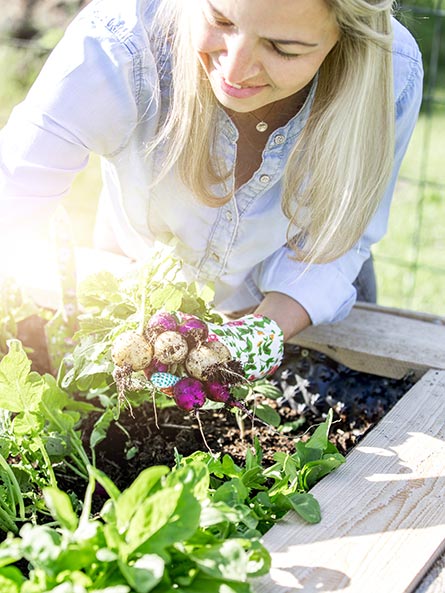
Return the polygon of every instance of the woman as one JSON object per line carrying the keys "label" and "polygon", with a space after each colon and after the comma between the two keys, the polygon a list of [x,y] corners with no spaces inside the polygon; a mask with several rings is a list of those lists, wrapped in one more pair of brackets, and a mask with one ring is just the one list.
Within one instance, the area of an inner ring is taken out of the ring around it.
{"label": "woman", "polygon": [[2,219],[11,221],[14,214],[45,214],[64,195],[92,152],[102,155],[104,187],[100,201],[96,239],[99,244],[137,259],[148,258],[153,241],[175,241],[177,255],[184,260],[187,277],[215,283],[215,304],[222,312],[253,311],[274,321],[287,339],[309,325],[340,320],[348,314],[357,297],[353,282],[370,254],[370,246],[384,234],[397,173],[417,117],[421,99],[422,61],[413,37],[391,16],[391,0],[278,0],[272,4],[267,0],[95,0],[73,21],[22,105],[17,106],[0,138]]}

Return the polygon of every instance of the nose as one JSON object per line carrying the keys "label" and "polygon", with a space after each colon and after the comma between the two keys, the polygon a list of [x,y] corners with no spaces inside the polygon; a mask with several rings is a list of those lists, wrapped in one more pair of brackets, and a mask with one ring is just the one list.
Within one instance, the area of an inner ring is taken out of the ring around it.
{"label": "nose", "polygon": [[241,84],[245,81],[257,75],[261,70],[261,66],[255,54],[255,49],[254,44],[241,34],[234,33],[227,36],[225,42],[225,50],[220,54],[219,59],[223,74],[225,79],[232,83]]}

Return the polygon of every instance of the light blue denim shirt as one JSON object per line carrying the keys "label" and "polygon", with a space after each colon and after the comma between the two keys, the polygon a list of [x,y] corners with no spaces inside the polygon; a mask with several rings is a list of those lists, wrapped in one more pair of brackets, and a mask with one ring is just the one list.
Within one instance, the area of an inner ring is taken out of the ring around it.
{"label": "light blue denim shirt", "polygon": [[[145,153],[146,142],[153,136],[168,101],[168,78],[162,78],[164,59],[154,56],[150,44],[150,26],[156,0],[93,0],[69,26],[64,37],[51,55],[25,100],[14,109],[7,124],[0,134],[0,232],[23,227],[25,219],[35,224],[39,217],[45,217],[69,190],[76,174],[84,168],[92,151],[102,157],[103,187],[99,205],[97,238],[103,247],[118,248],[130,257],[140,260],[148,259],[155,241],[168,242],[175,238],[177,254],[184,260],[187,277],[215,283],[215,303],[221,311],[239,310],[258,303],[268,291],[278,291],[289,295],[302,304],[315,324],[340,320],[348,314],[355,301],[356,293],[352,283],[370,252],[370,246],[381,238],[386,230],[390,204],[399,168],[418,115],[422,88],[422,61],[417,45],[408,31],[394,19],[395,38],[393,47],[396,108],[396,154],[393,175],[378,210],[358,244],[338,260],[309,268],[289,258],[291,251],[286,245],[287,220],[281,210],[281,181],[288,156],[307,119],[313,99],[315,83],[301,111],[285,126],[273,132],[268,139],[260,168],[235,194],[230,202],[218,208],[202,206],[173,170],[155,189],[149,189],[159,155],[147,160]],[[218,150],[231,167],[236,157],[237,129],[221,108],[218,125]]]}

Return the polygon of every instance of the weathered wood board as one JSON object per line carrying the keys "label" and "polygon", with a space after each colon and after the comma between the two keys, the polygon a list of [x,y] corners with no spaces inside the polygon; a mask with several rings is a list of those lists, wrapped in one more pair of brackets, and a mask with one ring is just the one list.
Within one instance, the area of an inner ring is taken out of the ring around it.
{"label": "weathered wood board", "polygon": [[445,546],[445,372],[430,370],[421,379],[349,455],[346,464],[315,486],[312,491],[321,505],[323,517],[318,525],[306,525],[292,512],[265,535],[264,541],[273,558],[273,566],[269,575],[253,582],[253,593],[288,593],[301,590],[307,593],[325,592],[362,593],[411,593]]}
{"label": "weathered wood board", "polygon": [[445,593],[445,554],[439,558],[417,588],[416,587],[415,593]]}
{"label": "weathered wood board", "polygon": [[364,307],[358,304],[346,319],[338,323],[312,327],[305,330],[292,339],[290,343],[322,352],[337,361],[357,370],[391,378],[401,378],[412,369],[419,378],[429,368],[445,369],[445,319],[429,316],[401,315],[381,307]]}

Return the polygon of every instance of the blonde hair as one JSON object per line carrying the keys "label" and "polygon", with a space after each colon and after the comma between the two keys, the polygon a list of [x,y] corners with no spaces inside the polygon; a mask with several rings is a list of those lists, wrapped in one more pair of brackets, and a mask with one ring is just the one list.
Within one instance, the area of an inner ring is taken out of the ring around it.
{"label": "blonde hair", "polygon": [[[339,257],[356,244],[377,209],[391,174],[394,154],[394,112],[392,54],[391,0],[324,0],[335,15],[340,31],[340,38],[319,69],[317,86],[309,118],[288,159],[283,182],[282,209],[289,220],[288,241],[298,259],[313,263],[328,262]],[[217,160],[214,148],[217,104],[209,83],[197,59],[190,58],[192,44],[190,2],[163,0],[157,19],[158,41],[171,44],[172,74],[172,94],[169,112],[156,137],[149,147],[149,153],[165,142],[169,146],[161,175],[177,165],[182,179],[198,199],[209,206],[221,206],[232,198],[232,194],[228,187],[222,199],[211,192],[212,185],[226,182],[230,175]],[[170,31],[167,42],[159,32]]]}

